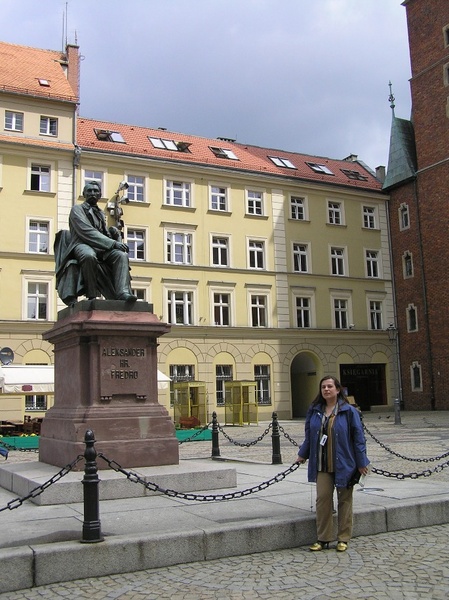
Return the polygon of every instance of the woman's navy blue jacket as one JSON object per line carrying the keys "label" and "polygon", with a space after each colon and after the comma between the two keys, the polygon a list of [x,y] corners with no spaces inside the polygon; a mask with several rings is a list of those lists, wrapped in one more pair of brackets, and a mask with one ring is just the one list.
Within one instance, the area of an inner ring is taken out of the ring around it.
{"label": "woman's navy blue jacket", "polygon": [[[366,467],[369,463],[366,453],[366,442],[360,416],[357,410],[346,401],[339,399],[337,412],[333,428],[335,438],[335,487],[347,487],[350,479],[358,468]],[[323,407],[318,404],[310,407],[306,416],[305,427],[305,439],[298,451],[298,455],[309,460],[308,467],[308,482],[316,482],[318,466],[318,453],[320,449],[320,432],[323,414]]]}

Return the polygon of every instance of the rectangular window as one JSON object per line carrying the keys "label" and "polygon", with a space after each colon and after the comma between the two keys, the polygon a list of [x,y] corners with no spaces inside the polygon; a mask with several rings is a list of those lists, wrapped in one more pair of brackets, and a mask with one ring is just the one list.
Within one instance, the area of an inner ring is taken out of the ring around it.
{"label": "rectangular window", "polygon": [[376,227],[376,211],[374,207],[363,206],[363,227],[366,228],[371,229],[375,229]]}
{"label": "rectangular window", "polygon": [[195,370],[194,365],[169,365],[169,375],[173,383],[191,381],[195,381]]}
{"label": "rectangular window", "polygon": [[381,301],[369,301],[370,319],[370,328],[373,330],[382,330],[383,328],[382,309],[382,305]]}
{"label": "rectangular window", "polygon": [[40,411],[47,410],[47,395],[25,395],[25,411]]}
{"label": "rectangular window", "polygon": [[346,299],[339,299],[335,298],[333,301],[334,307],[334,320],[336,329],[348,329],[348,303]]}
{"label": "rectangular window", "polygon": [[238,158],[232,150],[224,148],[218,147],[210,147],[210,149],[216,157],[221,158],[228,159],[239,160]]}
{"label": "rectangular window", "polygon": [[58,130],[58,120],[59,119],[45,116],[40,116],[40,134],[43,135],[53,136],[57,136]]}
{"label": "rectangular window", "polygon": [[31,164],[31,176],[30,189],[34,191],[50,192],[50,174],[51,170],[49,166],[45,165]]}
{"label": "rectangular window", "polygon": [[143,230],[129,229],[128,227],[126,242],[129,248],[129,260],[145,260],[145,231]]}
{"label": "rectangular window", "polygon": [[20,112],[11,111],[5,110],[5,123],[4,127],[6,131],[7,130],[21,132],[23,131],[24,114]]}
{"label": "rectangular window", "polygon": [[166,203],[167,205],[183,207],[191,207],[191,185],[189,182],[167,181],[166,184]]}
{"label": "rectangular window", "polygon": [[251,215],[262,216],[264,215],[263,208],[263,193],[255,191],[247,190],[247,214]]}
{"label": "rectangular window", "polygon": [[167,232],[167,262],[177,264],[192,264],[192,234],[183,233]]}
{"label": "rectangular window", "polygon": [[213,297],[214,305],[214,321],[215,325],[226,326],[230,326],[230,294],[224,293],[214,293]]}
{"label": "rectangular window", "polygon": [[142,176],[128,175],[127,180],[128,185],[127,194],[129,201],[141,202],[145,202],[145,178]]}
{"label": "rectangular window", "polygon": [[211,186],[210,191],[210,206],[211,210],[221,211],[225,212],[228,211],[227,192],[227,187]]}
{"label": "rectangular window", "polygon": [[404,204],[401,204],[399,210],[399,222],[400,230],[408,229],[410,226],[410,220],[409,209],[408,205]]}
{"label": "rectangular window", "polygon": [[293,243],[293,258],[294,270],[295,272],[306,273],[308,272],[308,244]]}
{"label": "rectangular window", "polygon": [[411,366],[411,377],[412,391],[423,391],[422,376],[421,365],[417,362],[413,362]]}
{"label": "rectangular window", "polygon": [[335,225],[342,225],[342,207],[340,203],[336,202],[328,201],[328,223]]}
{"label": "rectangular window", "polygon": [[49,284],[44,282],[28,282],[27,287],[27,318],[34,320],[48,320],[48,296]]}
{"label": "rectangular window", "polygon": [[134,288],[133,286],[132,290],[133,294],[137,297],[137,299],[142,301],[146,301],[147,299],[146,289],[142,288]]}
{"label": "rectangular window", "polygon": [[367,277],[374,278],[379,278],[379,251],[366,250],[366,269]]}
{"label": "rectangular window", "polygon": [[28,239],[28,251],[32,253],[40,253],[49,254],[49,223],[41,221],[33,221],[35,220],[29,222]]}
{"label": "rectangular window", "polygon": [[285,168],[296,169],[295,165],[288,159],[286,158],[279,157],[269,156],[270,159],[276,166]]}
{"label": "rectangular window", "polygon": [[415,306],[413,305],[409,305],[407,309],[407,327],[409,332],[416,331],[417,331],[418,327],[417,320],[417,311]]}
{"label": "rectangular window", "polygon": [[267,327],[267,297],[264,295],[251,295],[251,325],[254,327]]}
{"label": "rectangular window", "polygon": [[332,275],[345,276],[345,256],[343,248],[337,248],[333,247],[331,250],[331,271]]}
{"label": "rectangular window", "polygon": [[249,268],[254,269],[265,269],[265,245],[263,241],[250,240],[248,243],[249,257]]}
{"label": "rectangular window", "polygon": [[257,403],[260,405],[271,405],[270,388],[270,365],[254,365],[254,379],[256,382],[256,391]]}
{"label": "rectangular window", "polygon": [[311,303],[309,297],[296,297],[296,326],[299,328],[311,328]]}
{"label": "rectangular window", "polygon": [[84,173],[84,186],[88,183],[95,182],[99,184],[101,191],[103,188],[103,172],[99,171],[89,170],[85,170]]}
{"label": "rectangular window", "polygon": [[186,291],[168,291],[168,321],[170,324],[191,325],[193,324],[193,293]]}
{"label": "rectangular window", "polygon": [[225,406],[225,381],[233,381],[233,369],[232,365],[216,365],[216,400],[217,406]]}
{"label": "rectangular window", "polygon": [[403,257],[403,270],[404,278],[408,278],[413,277],[413,261],[412,256],[410,253],[406,252]]}
{"label": "rectangular window", "polygon": [[305,220],[305,199],[301,197],[294,197],[292,196],[290,200],[290,213],[291,219],[298,220]]}
{"label": "rectangular window", "polygon": [[212,241],[212,262],[214,266],[229,267],[229,238],[223,237],[213,236]]}

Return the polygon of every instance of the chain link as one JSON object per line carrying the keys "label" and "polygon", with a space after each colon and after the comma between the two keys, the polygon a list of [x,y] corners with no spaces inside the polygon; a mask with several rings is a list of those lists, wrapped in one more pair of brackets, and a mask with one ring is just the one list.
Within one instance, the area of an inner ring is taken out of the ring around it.
{"label": "chain link", "polygon": [[263,440],[263,439],[269,432],[272,427],[272,423],[270,423],[263,433],[257,438],[251,442],[241,443],[234,440],[226,433],[223,427],[218,424],[218,429],[224,436],[229,442],[237,446],[244,447],[250,447],[254,445]]}
{"label": "chain link", "polygon": [[19,507],[27,500],[31,498],[35,498],[41,494],[49,487],[61,479],[71,471],[84,457],[83,455],[79,455],[76,459],[69,464],[64,467],[57,473],[48,480],[39,486],[35,488],[26,496],[20,498],[16,498],[8,502],[6,506],[0,508],[0,512],[7,510],[12,510]]}
{"label": "chain link", "polygon": [[284,437],[293,445],[297,447],[299,447],[299,444],[293,439],[290,436],[284,429],[280,424],[279,426],[279,431],[283,433]]}
{"label": "chain link", "polygon": [[142,485],[147,489],[155,492],[159,492],[170,497],[175,497],[180,499],[204,502],[229,500],[241,498],[263,490],[285,479],[287,475],[295,471],[299,466],[299,464],[294,464],[284,471],[278,474],[269,480],[251,488],[239,491],[222,494],[211,494],[205,495],[190,493],[184,493],[169,489],[164,489],[155,483],[146,481],[136,473],[131,471],[127,471],[120,466],[116,461],[108,459],[104,454],[99,453],[98,457],[103,459],[108,465],[112,469],[126,476],[128,480]]}
{"label": "chain link", "polygon": [[200,428],[202,429],[199,429],[189,437],[178,441],[179,445],[182,445],[183,443],[192,441],[202,433],[207,430],[208,430],[211,423],[210,423]]}
{"label": "chain link", "polygon": [[429,458],[417,458],[409,457],[399,454],[383,443],[372,434],[368,429],[364,423],[363,425],[364,429],[372,439],[384,449],[388,452],[404,460],[415,462],[423,462],[425,463],[429,462],[433,462],[449,457],[449,451],[441,455],[435,457]]}

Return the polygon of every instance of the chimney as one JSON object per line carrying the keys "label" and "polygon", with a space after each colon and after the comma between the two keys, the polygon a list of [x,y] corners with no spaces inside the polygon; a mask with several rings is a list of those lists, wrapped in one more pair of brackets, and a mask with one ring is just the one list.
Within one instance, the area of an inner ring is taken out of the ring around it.
{"label": "chimney", "polygon": [[386,170],[385,166],[377,166],[375,170],[376,174],[376,178],[383,184],[385,182],[386,174]]}
{"label": "chimney", "polygon": [[67,44],[66,48],[67,70],[67,79],[71,86],[78,101],[80,97],[80,63],[79,48],[77,45]]}

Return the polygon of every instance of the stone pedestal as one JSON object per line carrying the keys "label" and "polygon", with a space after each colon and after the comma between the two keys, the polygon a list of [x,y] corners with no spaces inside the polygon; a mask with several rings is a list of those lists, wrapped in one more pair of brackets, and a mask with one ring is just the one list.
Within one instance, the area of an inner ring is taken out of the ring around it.
{"label": "stone pedestal", "polygon": [[[60,312],[56,325],[42,336],[55,345],[55,403],[47,412],[42,424],[39,448],[39,461],[51,465],[62,467],[70,463],[80,454],[84,454],[84,438],[86,430],[92,429],[96,440],[95,449],[125,468],[179,464],[179,448],[173,423],[166,409],[158,403],[157,372],[157,338],[170,330],[170,326],[161,322],[151,311],[151,305],[145,302],[127,303],[120,301],[95,300],[82,302]],[[105,469],[109,466],[103,459],[97,459],[98,468]],[[84,468],[84,461],[80,462],[79,470]]]}

